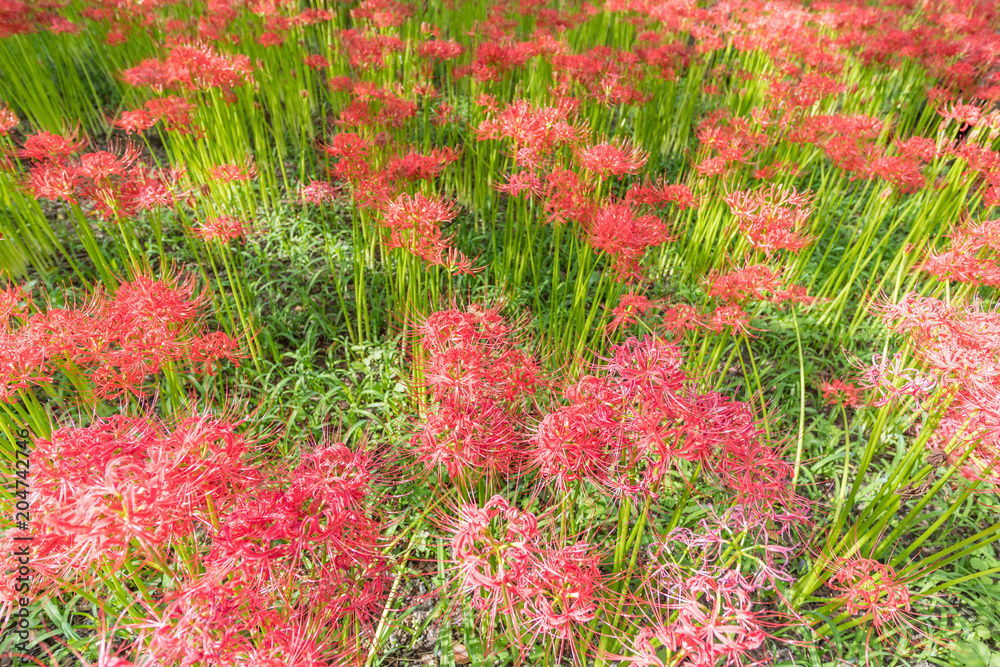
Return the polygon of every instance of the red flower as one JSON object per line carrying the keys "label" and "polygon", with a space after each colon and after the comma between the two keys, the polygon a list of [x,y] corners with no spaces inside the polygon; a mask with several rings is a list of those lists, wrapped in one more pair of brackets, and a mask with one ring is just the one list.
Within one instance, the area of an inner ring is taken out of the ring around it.
{"label": "red flower", "polygon": [[224,215],[207,219],[200,227],[194,229],[193,232],[196,237],[206,240],[213,240],[225,242],[234,239],[241,239],[246,236],[247,230],[244,226],[244,222],[232,216]]}
{"label": "red flower", "polygon": [[612,311],[614,317],[607,326],[607,331],[612,332],[623,326],[627,326],[638,321],[637,315],[645,315],[648,310],[655,308],[660,308],[659,304],[651,302],[643,295],[636,294],[631,290],[619,297],[619,303]]}
{"label": "red flower", "polygon": [[516,592],[524,601],[524,617],[546,635],[554,636],[562,641],[572,640],[576,628],[592,621],[596,616],[600,600],[603,576],[600,570],[601,556],[585,543],[578,543],[538,555]]}
{"label": "red flower", "polygon": [[823,397],[827,404],[855,407],[861,405],[862,401],[859,390],[853,383],[845,383],[839,379],[834,379],[830,382],[825,381],[821,383],[820,387]]}
{"label": "red flower", "polygon": [[15,128],[20,122],[16,114],[5,106],[0,106],[0,136],[7,136],[11,129]]}
{"label": "red flower", "polygon": [[38,160],[49,160],[57,162],[62,162],[73,153],[77,152],[87,144],[86,140],[76,136],[76,130],[65,136],[42,131],[28,137],[25,141],[24,146],[21,150],[17,151],[17,155],[22,158]]}
{"label": "red flower", "polygon": [[693,667],[716,667],[722,658],[724,665],[741,665],[749,652],[762,646],[766,637],[762,612],[753,610],[753,604],[748,594],[750,586],[739,572],[729,571],[720,576],[708,576],[698,575],[679,581],[669,603],[669,607],[677,612],[672,623],[642,630],[639,636],[640,646],[646,645],[652,650],[650,639],[655,639],[671,652],[683,651],[687,662]]}
{"label": "red flower", "polygon": [[844,603],[847,613],[853,615],[861,615],[863,620],[871,622],[874,629],[878,634],[882,634],[888,626],[895,625],[911,608],[909,587],[898,579],[895,570],[888,565],[869,559],[855,557],[838,559],[834,566],[835,572],[828,586],[840,593],[839,600]]}
{"label": "red flower", "polygon": [[618,139],[608,143],[603,143],[584,148],[578,149],[575,154],[578,162],[583,168],[593,173],[605,176],[611,174],[619,177],[628,174],[634,174],[641,170],[646,163],[648,155],[638,147],[630,146],[622,140]]}
{"label": "red flower", "polygon": [[636,215],[629,203],[609,203],[599,208],[587,228],[588,241],[593,248],[606,252],[613,257],[615,270],[622,279],[628,281],[636,280],[640,274],[639,263],[648,248],[662,243],[671,239],[667,226],[655,215]]}
{"label": "red flower", "polygon": [[733,214],[737,216],[741,230],[747,237],[753,247],[763,250],[768,256],[781,249],[796,251],[808,245],[812,239],[800,233],[810,213],[808,206],[810,200],[808,196],[797,192],[794,188],[776,185],[754,191],[738,191],[726,196],[725,200]]}
{"label": "red flower", "polygon": [[323,181],[312,179],[309,185],[303,185],[300,190],[301,196],[304,202],[316,205],[335,200],[338,195],[338,190],[333,184]]}
{"label": "red flower", "polygon": [[496,495],[489,499],[483,508],[468,504],[461,506],[451,542],[452,552],[462,578],[462,588],[473,595],[473,605],[480,609],[495,609],[500,604],[509,604],[509,598],[505,602],[505,593],[512,594],[517,584],[526,574],[532,562],[539,537],[537,519],[533,513],[516,510],[504,497]]}

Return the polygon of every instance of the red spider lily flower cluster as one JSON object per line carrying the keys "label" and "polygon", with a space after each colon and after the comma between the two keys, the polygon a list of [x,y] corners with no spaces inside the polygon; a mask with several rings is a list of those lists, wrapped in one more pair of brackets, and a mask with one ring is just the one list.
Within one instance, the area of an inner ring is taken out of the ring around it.
{"label": "red spider lily flower cluster", "polygon": [[634,174],[641,170],[649,157],[639,147],[629,146],[620,140],[605,143],[601,143],[581,148],[576,151],[576,160],[582,168],[590,172],[604,176],[609,174],[619,177],[629,174]]}
{"label": "red spider lily flower cluster", "polygon": [[618,305],[612,310],[613,318],[607,326],[607,332],[612,332],[623,326],[628,326],[639,321],[636,316],[644,315],[650,310],[661,307],[659,303],[651,302],[643,295],[635,293],[633,289],[619,297]]}
{"label": "red spider lily flower cluster", "polygon": [[338,188],[334,185],[325,181],[317,180],[313,179],[308,185],[304,185],[300,188],[300,192],[303,202],[311,204],[318,205],[336,200],[340,194]]}
{"label": "red spider lily flower cluster", "polygon": [[[111,571],[137,559],[153,559],[173,573],[146,622],[136,629],[147,635],[147,651],[163,664],[239,664],[255,657],[293,654],[317,666],[342,653],[359,650],[351,635],[370,627],[388,594],[388,566],[380,551],[381,522],[372,512],[372,481],[378,464],[370,453],[327,442],[306,453],[295,470],[272,470],[250,461],[254,442],[241,435],[238,420],[200,413],[169,424],[146,418],[116,416],[85,428],[65,427],[38,441],[33,457],[33,539],[37,545],[36,585],[41,589],[65,579],[83,579],[88,571]],[[346,621],[354,633],[335,631]]]}
{"label": "red spider lily flower cluster", "polygon": [[667,226],[658,215],[652,214],[641,215],[627,202],[609,203],[598,208],[586,225],[587,242],[597,250],[607,253],[612,259],[614,268],[620,279],[630,282],[638,279],[641,275],[639,263],[648,248],[673,239]]}
{"label": "red spider lily flower cluster", "polygon": [[202,225],[194,229],[193,235],[207,241],[212,240],[224,242],[234,239],[243,239],[248,232],[245,222],[233,216],[225,215],[207,219]]}
{"label": "red spider lily flower cluster", "polygon": [[764,645],[766,621],[764,612],[754,610],[754,604],[748,593],[753,588],[738,571],[725,571],[720,573],[697,575],[677,580],[672,587],[666,607],[676,614],[672,622],[642,629],[636,639],[638,656],[631,663],[648,667],[664,667],[674,661],[665,662],[657,657],[657,643],[675,655],[680,654],[683,658],[679,664],[693,667],[742,666],[747,653]]}
{"label": "red spider lily flower cluster", "polygon": [[950,303],[910,293],[900,303],[884,303],[881,309],[886,324],[909,340],[913,350],[910,363],[916,368],[907,368],[901,354],[897,353],[892,363],[875,364],[864,377],[866,385],[877,387],[880,403],[909,394],[923,401],[928,409],[940,410],[938,403],[945,407],[927,446],[950,452],[953,460],[973,449],[963,467],[963,474],[979,479],[984,475],[995,484],[995,465],[1000,455],[1000,432],[997,428],[997,409],[996,396],[1000,395],[1000,387],[997,361],[1000,342],[996,334],[1000,316],[996,309],[988,309],[979,301]]}
{"label": "red spider lily flower cluster", "polygon": [[257,177],[257,171],[255,162],[252,157],[249,157],[239,162],[221,164],[211,168],[209,172],[210,179],[224,183],[239,182],[245,182]]}
{"label": "red spider lily flower cluster", "polygon": [[499,306],[488,307],[474,304],[464,310],[452,309],[431,314],[417,329],[420,345],[427,356],[421,363],[425,385],[436,405],[421,420],[419,431],[411,440],[420,460],[430,467],[443,466],[451,477],[476,477],[485,472],[508,473],[517,464],[520,455],[518,443],[523,441],[524,399],[535,392],[542,380],[540,368],[531,356],[517,347],[512,337],[514,330],[502,317]]}
{"label": "red spider lily flower cluster", "polygon": [[177,370],[189,369],[201,373],[211,373],[215,364],[225,359],[237,363],[242,356],[239,342],[222,332],[203,333],[199,318],[208,298],[205,293],[196,294],[193,278],[168,277],[161,280],[141,276],[120,285],[112,297],[99,288],[93,291],[81,306],[67,309],[52,308],[39,312],[17,288],[9,288],[5,294],[5,330],[0,336],[0,355],[3,372],[0,384],[0,399],[8,402],[16,399],[17,392],[42,383],[52,382],[57,368],[74,378],[89,380],[97,398],[118,399],[143,395],[149,389],[149,379],[169,364]]}
{"label": "red spider lily flower cluster", "polygon": [[761,250],[768,256],[782,249],[797,251],[807,246],[812,240],[801,232],[810,213],[808,206],[810,198],[792,188],[778,185],[772,185],[755,190],[736,191],[726,196],[725,200],[731,211],[737,218],[740,230],[746,237],[753,248]]}
{"label": "red spider lily flower cluster", "polygon": [[383,217],[382,224],[388,233],[387,248],[404,248],[423,259],[430,264],[442,264],[444,255],[449,247],[449,240],[442,235],[441,224],[450,222],[457,214],[452,204],[446,203],[443,199],[427,197],[421,194],[411,195],[404,193],[380,206]]}
{"label": "red spider lily flower cluster", "polygon": [[829,381],[823,381],[819,387],[822,393],[824,401],[828,404],[845,406],[846,407],[857,407],[863,404],[860,389],[853,383],[847,383],[840,379],[833,379]]}
{"label": "red spider lily flower cluster", "polygon": [[252,82],[252,64],[247,56],[238,55],[232,56],[219,54],[212,46],[202,44],[178,44],[172,47],[164,60],[145,59],[137,65],[122,72],[122,78],[127,84],[137,87],[149,87],[158,92],[174,89],[186,92],[201,91],[216,88],[231,96],[233,88]]}
{"label": "red spider lily flower cluster", "polygon": [[752,264],[748,262],[744,266],[727,273],[712,271],[707,275],[708,289],[708,296],[729,303],[741,303],[751,299],[768,301],[774,303],[786,302],[807,304],[813,301],[806,293],[805,288],[799,286],[785,287],[778,270],[762,264]]}
{"label": "red spider lily flower cluster", "polygon": [[[458,159],[459,152],[448,148],[434,148],[427,155],[410,151],[401,156],[388,158],[383,167],[379,168],[374,148],[369,141],[354,133],[335,134],[332,143],[324,148],[326,154],[339,159],[330,171],[335,178],[350,183],[356,204],[365,210],[375,212],[384,234],[384,246],[387,250],[401,248],[419,257],[429,264],[443,266],[456,273],[474,273],[479,270],[472,265],[472,260],[450,245],[452,239],[444,235],[441,226],[451,222],[457,214],[453,203],[447,202],[441,197],[399,192],[407,183],[423,180],[432,181],[444,168]],[[320,203],[332,200],[336,195],[335,185],[322,181],[314,181],[302,189],[303,199],[309,203]]]}
{"label": "red spider lily flower cluster", "polygon": [[703,120],[698,130],[698,137],[700,141],[700,152],[709,154],[694,167],[698,174],[704,177],[712,177],[726,174],[734,165],[743,164],[749,161],[751,155],[773,141],[767,133],[755,131],[752,123],[745,118],[730,118],[725,109],[718,109]]}
{"label": "red spider lily flower cluster", "polygon": [[87,144],[74,133],[58,135],[47,132],[39,132],[28,137],[17,154],[19,158],[32,160],[24,187],[37,199],[62,199],[72,203],[90,202],[104,218],[115,220],[136,215],[140,211],[149,210],[163,206],[173,207],[189,194],[178,185],[184,172],[173,169],[150,169],[139,163],[139,152],[137,146],[127,143],[120,152],[98,151],[83,153],[76,159],[71,158]]}
{"label": "red spider lily flower cluster", "polygon": [[834,573],[829,583],[830,588],[839,593],[839,599],[843,604],[846,612],[854,616],[860,615],[864,620],[871,622],[871,627],[880,635],[892,627],[898,627],[901,620],[911,609],[911,597],[907,585],[899,579],[894,569],[888,565],[869,559],[856,557],[840,559],[834,564]]}
{"label": "red spider lily flower cluster", "polygon": [[512,145],[512,154],[517,166],[533,170],[543,166],[552,159],[558,147],[574,145],[585,136],[585,129],[571,120],[576,108],[575,100],[564,98],[557,107],[545,107],[533,108],[527,100],[517,100],[502,111],[493,112],[477,128],[477,140],[509,140]]}
{"label": "red spider lily flower cluster", "polygon": [[916,267],[942,280],[978,285],[995,286],[1000,285],[1000,268],[997,261],[1000,248],[1000,220],[988,220],[974,224],[970,223],[954,229],[951,236],[950,248],[942,251],[929,250],[923,262]]}
{"label": "red spider lily flower cluster", "polygon": [[501,496],[493,496],[481,508],[473,504],[462,504],[452,522],[452,554],[457,568],[459,585],[464,594],[472,595],[472,606],[492,621],[501,613],[512,616],[535,634],[551,637],[559,644],[570,644],[577,630],[595,618],[599,604],[603,601],[606,578],[600,570],[601,555],[590,545],[583,543],[549,549],[542,543],[537,517],[531,512],[519,510]]}

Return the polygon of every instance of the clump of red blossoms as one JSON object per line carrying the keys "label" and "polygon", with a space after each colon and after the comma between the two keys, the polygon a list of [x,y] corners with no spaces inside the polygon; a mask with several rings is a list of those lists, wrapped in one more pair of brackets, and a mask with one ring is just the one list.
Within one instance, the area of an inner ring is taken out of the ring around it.
{"label": "clump of red blossoms", "polygon": [[525,399],[533,394],[542,381],[540,368],[531,355],[517,347],[516,330],[500,313],[500,306],[487,307],[473,304],[463,310],[451,309],[430,314],[417,328],[420,346],[426,356],[420,362],[424,379],[424,386],[435,403],[420,420],[418,431],[411,441],[419,459],[429,467],[443,466],[451,477],[476,477],[486,472],[505,473],[515,468],[523,454]]}
{"label": "clump of red blossoms", "polygon": [[140,276],[120,284],[112,297],[99,286],[78,307],[35,310],[27,300],[24,306],[12,302],[8,308],[4,331],[0,333],[0,355],[3,371],[0,375],[0,400],[14,401],[18,391],[53,381],[55,372],[60,369],[92,383],[95,397],[103,399],[123,399],[129,395],[141,396],[150,389],[149,378],[156,375],[168,363],[178,370],[186,369],[211,373],[215,364],[223,360],[237,362],[241,355],[239,342],[222,332],[204,333],[199,319],[208,299],[204,292],[196,294],[194,279],[169,276],[162,279]]}
{"label": "clump of red blossoms", "polygon": [[900,581],[894,569],[888,565],[866,558],[839,559],[834,567],[835,572],[829,583],[830,587],[839,593],[839,598],[848,614],[861,616],[863,620],[870,621],[876,633],[881,634],[890,626],[896,625],[905,614],[911,610],[911,597],[907,585]]}
{"label": "clump of red blossoms", "polygon": [[767,257],[779,250],[797,251],[807,246],[812,240],[801,232],[810,213],[809,206],[810,198],[791,187],[772,185],[758,190],[736,191],[726,196],[725,200],[733,214],[737,217],[739,228],[753,248],[763,251]]}
{"label": "clump of red blossoms", "polygon": [[714,575],[697,575],[677,580],[666,607],[677,615],[670,622],[642,629],[636,639],[639,656],[632,659],[631,663],[648,667],[678,664],[672,661],[664,662],[657,658],[655,642],[672,653],[683,655],[682,665],[693,667],[741,666],[749,653],[763,646],[765,638],[765,613],[755,609],[748,592],[752,588],[738,571],[725,571]]}

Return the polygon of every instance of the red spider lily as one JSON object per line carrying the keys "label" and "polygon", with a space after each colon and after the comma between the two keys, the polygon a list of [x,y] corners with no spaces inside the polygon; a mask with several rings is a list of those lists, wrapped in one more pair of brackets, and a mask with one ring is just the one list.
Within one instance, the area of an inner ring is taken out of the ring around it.
{"label": "red spider lily", "polygon": [[678,581],[668,606],[678,614],[671,623],[643,629],[639,634],[637,643],[644,653],[655,655],[654,640],[671,652],[683,652],[684,664],[694,667],[716,667],[721,659],[726,666],[743,665],[748,652],[761,648],[766,637],[762,612],[753,610],[753,603],[748,595],[749,585],[738,572],[728,571],[717,577],[698,575]]}
{"label": "red spider lily", "polygon": [[539,536],[536,516],[529,512],[517,510],[502,496],[492,496],[482,508],[469,504],[462,505],[453,529],[452,552],[460,573],[462,589],[473,594],[473,606],[481,610],[495,609],[501,604],[510,604],[509,599],[516,591],[517,585],[527,573],[533,561]]}
{"label": "red spider lily", "polygon": [[678,184],[667,184],[661,181],[654,184],[648,183],[632,185],[626,193],[625,200],[630,203],[642,204],[661,208],[667,204],[672,203],[677,206],[679,210],[683,211],[689,208],[697,208],[698,205],[692,192],[686,185]]}
{"label": "red spider lily", "polygon": [[[497,113],[495,118],[490,118],[482,122],[477,129],[477,138],[481,141],[489,139],[510,139],[515,147],[519,165],[530,169],[541,165],[541,161],[549,155],[558,146],[576,143],[582,136],[582,130],[571,123],[569,119],[574,110],[571,104],[564,101],[557,107],[532,108],[526,100],[517,100],[505,109]],[[521,151],[525,148],[531,149],[529,153]]]}
{"label": "red spider lily", "polygon": [[478,258],[469,258],[456,248],[449,248],[443,263],[452,273],[456,274],[475,275],[486,268],[482,266],[476,267],[474,263]]}
{"label": "red spider lily", "polygon": [[529,624],[535,626],[543,634],[553,636],[562,642],[567,642],[573,638],[578,627],[590,622],[596,617],[601,597],[603,575],[600,570],[601,555],[593,550],[590,544],[579,543],[538,554],[517,589],[517,594],[524,602],[523,615]]}
{"label": "red spider lily", "polygon": [[721,444],[718,457],[712,464],[713,471],[718,474],[724,486],[734,493],[734,503],[744,506],[744,517],[769,526],[800,522],[806,520],[805,501],[795,495],[791,481],[793,474],[792,465],[773,449],[759,441],[759,433],[754,433],[752,438],[734,437],[726,438]]}
{"label": "red spider lily", "polygon": [[664,308],[662,322],[662,327],[679,339],[686,331],[692,331],[703,325],[699,317],[700,313],[692,306],[685,304],[679,304],[674,306]]}
{"label": "red spider lily", "polygon": [[812,241],[809,237],[801,235],[800,230],[811,212],[807,208],[810,200],[807,195],[799,193],[793,188],[776,185],[754,191],[737,191],[726,196],[725,200],[733,214],[737,216],[741,230],[747,237],[753,247],[761,249],[768,256],[781,249],[796,251],[808,245]]}
{"label": "red spider lily", "polygon": [[725,302],[741,302],[751,299],[765,300],[774,303],[785,301],[808,303],[814,300],[805,294],[805,288],[794,286],[790,289],[783,289],[784,284],[777,270],[762,264],[752,264],[748,262],[742,267],[725,274],[712,270],[707,277],[709,297],[718,298]]}
{"label": "red spider lily", "polygon": [[154,171],[134,170],[129,175],[136,188],[135,203],[137,210],[150,210],[160,207],[172,208],[187,195],[179,188],[179,184],[184,175],[184,170],[171,169]]}
{"label": "red spider lily", "polygon": [[460,157],[461,151],[449,148],[435,148],[427,156],[411,151],[402,157],[391,159],[387,170],[398,177],[408,181],[427,180],[432,180],[448,165],[456,161]]}
{"label": "red spider lily", "polygon": [[331,144],[322,148],[329,155],[341,158],[332,171],[335,176],[351,182],[356,186],[372,172],[368,160],[370,144],[356,133],[341,133],[334,136]]}
{"label": "red spider lily", "polygon": [[91,179],[96,184],[108,183],[112,177],[124,178],[127,172],[140,156],[138,147],[130,143],[126,143],[123,154],[119,156],[105,151],[97,151],[81,155],[80,164],[77,171],[78,175]]}
{"label": "red spider lily", "polygon": [[673,392],[680,389],[686,379],[681,368],[682,356],[679,348],[648,334],[641,341],[631,337],[621,344],[613,346],[609,349],[611,355],[606,364],[605,369],[623,383],[622,388],[627,394],[643,397],[658,398],[666,392]]}
{"label": "red spider lily", "polygon": [[330,67],[330,63],[324,56],[315,54],[304,57],[304,64],[310,68],[316,70],[322,70]]}
{"label": "red spider lily", "polygon": [[[997,386],[998,368],[996,352],[1000,345],[996,332],[1000,316],[994,309],[985,309],[979,301],[946,303],[936,299],[908,293],[899,304],[885,303],[880,308],[882,316],[892,330],[906,336],[914,350],[906,364],[898,353],[891,362],[877,356],[863,378],[863,387],[876,390],[876,404],[883,405],[903,396],[914,396],[927,409],[940,409],[942,413],[928,444],[939,449],[953,451],[953,458],[970,453],[962,473],[973,478],[995,478],[994,463],[1000,452],[1000,431],[997,427]],[[932,392],[939,397],[936,404],[925,400]]]}
{"label": "red spider lily", "polygon": [[508,195],[512,197],[516,197],[526,191],[530,196],[535,197],[541,196],[544,190],[542,182],[538,175],[533,172],[521,170],[508,175],[506,183],[498,182],[494,185],[497,191]]}
{"label": "red spider lily", "polygon": [[373,478],[371,470],[373,463],[371,455],[362,450],[356,451],[352,450],[342,443],[325,443],[303,457],[299,467],[293,472],[290,493],[299,494],[317,499],[329,507],[339,510],[349,509],[356,510],[364,509],[362,501],[370,495]]}
{"label": "red spider lily", "polygon": [[473,479],[485,472],[508,474],[519,457],[523,437],[518,431],[507,407],[482,398],[474,403],[465,403],[452,399],[447,399],[421,421],[418,433],[410,440],[418,459],[430,469],[443,467],[452,479]]}
{"label": "red spider lily", "polygon": [[446,127],[456,122],[458,118],[455,108],[451,105],[447,103],[440,103],[435,111],[434,115],[431,119],[432,124],[439,127]]}
{"label": "red spider lily", "polygon": [[300,192],[303,202],[318,205],[337,199],[339,193],[338,188],[329,182],[312,179],[309,185],[301,185]]}
{"label": "red spider lily", "polygon": [[716,333],[725,333],[730,336],[740,335],[745,336],[751,336],[750,316],[737,304],[728,304],[716,307],[704,322],[703,327]]}
{"label": "red spider lily", "polygon": [[448,240],[443,237],[439,225],[451,221],[457,214],[453,206],[438,198],[429,198],[419,193],[413,196],[404,193],[395,199],[383,203],[381,207],[383,227],[390,233],[387,243],[390,247],[403,248],[419,256],[426,261],[433,264],[442,264],[442,256],[447,250]]}
{"label": "red spider lily", "polygon": [[150,99],[145,104],[145,110],[149,113],[151,118],[165,121],[166,129],[181,132],[190,132],[192,124],[191,112],[195,107],[180,96],[166,96]]}
{"label": "red spider lily", "polygon": [[589,198],[589,187],[580,177],[577,173],[571,170],[555,169],[547,177],[547,195],[545,203],[546,221],[553,224],[562,224],[572,220],[586,221],[592,217],[593,207]]}
{"label": "red spider lily", "polygon": [[352,29],[340,31],[340,38],[350,62],[353,67],[371,67],[380,68],[385,66],[385,60],[393,53],[403,51],[404,43],[399,37],[384,35],[365,36],[362,32]]}
{"label": "red spider lily", "polygon": [[208,241],[213,240],[223,242],[235,239],[243,239],[248,233],[244,222],[232,216],[226,215],[206,219],[200,227],[194,229],[193,232],[196,237]]}
{"label": "red spider lily", "polygon": [[833,566],[835,572],[828,585],[840,594],[838,600],[843,603],[848,614],[861,616],[863,620],[870,621],[874,630],[880,635],[890,626],[896,626],[911,608],[911,597],[907,585],[898,579],[895,570],[887,564],[883,564],[871,559],[855,557],[851,558],[840,558]]}
{"label": "red spider lily", "polygon": [[[193,278],[183,281],[175,276],[157,281],[147,276],[137,276],[135,280],[122,283],[112,299],[99,289],[80,307],[72,310],[50,309],[44,313],[8,318],[8,330],[0,338],[0,352],[5,370],[0,395],[10,401],[14,391],[36,383],[50,382],[56,368],[69,363],[68,370],[93,382],[96,397],[113,399],[128,394],[141,395],[146,388],[148,376],[158,373],[166,361],[180,368],[189,364],[207,372],[211,371],[211,363],[224,358],[234,360],[240,357],[238,345],[231,339],[212,336],[200,337],[196,319],[206,303],[204,293],[195,296]],[[11,332],[11,320],[21,324]]]}
{"label": "red spider lily", "polygon": [[263,606],[255,598],[252,591],[242,590],[236,582],[229,583],[201,582],[182,590],[171,599],[153,627],[147,650],[161,663],[190,664],[228,660],[251,651],[254,647],[242,632],[244,624],[239,622],[241,609]]}
{"label": "red spider lily", "polygon": [[415,327],[423,348],[434,351],[442,352],[455,345],[482,345],[487,347],[500,342],[512,331],[511,325],[501,313],[501,306],[497,305],[489,307],[479,304],[472,304],[464,310],[450,309],[433,313]]}
{"label": "red spider lily", "polygon": [[938,112],[942,117],[941,125],[945,125],[950,121],[955,121],[959,126],[959,131],[963,131],[968,129],[977,125],[982,117],[982,108],[978,106],[970,104],[953,104],[950,108],[944,109],[939,109]]}
{"label": "red spider lily", "polygon": [[611,255],[614,260],[614,269],[623,280],[630,281],[636,280],[640,274],[639,263],[647,248],[663,243],[672,239],[667,226],[656,215],[637,215],[628,203],[609,203],[599,208],[587,226],[587,235],[590,245]]}
{"label": "red spider lily", "polygon": [[352,18],[360,23],[365,18],[378,28],[399,27],[413,14],[413,8],[404,3],[393,0],[365,0],[351,11]]}
{"label": "red spider lily", "polygon": [[565,490],[576,480],[586,479],[600,485],[608,482],[616,445],[615,436],[620,427],[597,402],[561,406],[557,411],[543,416],[532,439],[532,448],[529,455],[529,464],[537,467],[542,479],[554,479],[558,488]]}
{"label": "red spider lily", "polygon": [[943,279],[978,285],[1000,285],[1000,269],[992,258],[1000,249],[1000,220],[987,220],[975,224],[968,222],[953,230],[951,237],[951,249],[940,252],[929,250],[923,262],[915,268]]}
{"label": "red spider lily", "polygon": [[41,532],[62,536],[69,540],[64,553],[68,563],[84,568],[98,560],[106,563],[125,558],[132,539],[151,546],[193,532],[197,514],[208,516],[207,495],[213,495],[216,503],[223,503],[225,498],[257,479],[242,463],[249,444],[234,432],[236,424],[205,415],[183,419],[169,433],[160,425],[147,420],[120,416],[98,422],[88,428],[64,428],[55,430],[50,439],[40,439],[33,454],[35,507]]}
{"label": "red spider lily", "polygon": [[455,478],[472,478],[486,472],[507,473],[518,463],[526,437],[520,430],[525,398],[534,393],[541,380],[541,372],[536,362],[526,353],[513,347],[515,342],[509,336],[511,328],[501,315],[499,307],[486,308],[474,303],[463,311],[455,309],[433,313],[414,328],[428,357],[422,362],[424,382],[432,399],[438,403],[421,421],[411,442],[420,460],[430,468],[441,465]]}
{"label": "red spider lily", "polygon": [[905,367],[902,353],[896,353],[891,361],[883,355],[873,355],[871,364],[867,366],[861,378],[860,389],[874,392],[874,399],[868,403],[873,406],[881,406],[889,404],[907,395],[920,399],[927,398],[937,384],[936,379],[923,374],[917,369]]}
{"label": "red spider lily", "polygon": [[0,136],[6,136],[18,125],[20,121],[17,115],[8,108],[4,106],[0,106]]}
{"label": "red spider lily", "polygon": [[575,152],[576,160],[581,167],[591,172],[605,177],[609,174],[620,177],[626,174],[634,174],[641,170],[646,163],[648,155],[638,147],[628,145],[621,140],[616,140],[609,143],[602,143],[583,148],[578,148]]}
{"label": "red spider lily", "polygon": [[859,171],[859,175],[866,178],[877,177],[889,182],[902,193],[910,193],[918,191],[925,186],[926,181],[920,169],[920,164],[918,160],[912,157],[904,156],[884,156],[872,157]]}
{"label": "red spider lily", "polygon": [[158,91],[170,88],[178,88],[185,91],[206,90],[210,88],[219,88],[225,93],[231,93],[232,88],[252,81],[252,65],[250,59],[243,55],[220,55],[209,45],[189,44],[177,44],[171,49],[164,61],[145,59],[138,66],[122,71],[122,78],[127,84],[138,87],[148,86]]}
{"label": "red spider lily", "polygon": [[257,39],[257,43],[265,47],[279,46],[284,43],[284,39],[280,34],[268,31],[261,34]]}
{"label": "red spider lily", "polygon": [[701,177],[711,177],[725,174],[729,167],[728,160],[721,157],[707,158],[695,165],[695,169]]}
{"label": "red spider lily", "polygon": [[638,321],[637,316],[643,316],[651,309],[659,308],[660,304],[648,300],[644,295],[636,294],[631,290],[619,297],[619,303],[612,311],[614,316],[607,326],[608,333],[615,331],[620,327],[630,325]]}
{"label": "red spider lily", "polygon": [[43,161],[35,164],[30,168],[27,185],[28,189],[36,199],[63,199],[72,203],[77,202],[80,175],[77,168],[57,162]]}
{"label": "red spider lily", "polygon": [[256,165],[252,157],[248,156],[244,161],[235,163],[218,165],[209,170],[209,177],[214,180],[217,180],[223,183],[228,183],[236,181],[247,181],[257,177]]}
{"label": "red spider lily", "polygon": [[820,388],[822,392],[824,401],[829,404],[853,407],[857,407],[863,403],[858,389],[854,383],[846,383],[839,379],[834,379],[830,381],[825,381],[820,384]]}
{"label": "red spider lily", "polygon": [[18,157],[42,161],[48,161],[61,162],[84,147],[87,143],[86,138],[77,138],[77,131],[73,131],[65,136],[42,131],[28,137],[25,141],[23,148],[17,151]]}
{"label": "red spider lily", "polygon": [[442,61],[456,58],[462,55],[465,50],[460,44],[454,41],[446,40],[430,40],[421,42],[417,46],[417,53],[423,58],[434,61],[438,60]]}

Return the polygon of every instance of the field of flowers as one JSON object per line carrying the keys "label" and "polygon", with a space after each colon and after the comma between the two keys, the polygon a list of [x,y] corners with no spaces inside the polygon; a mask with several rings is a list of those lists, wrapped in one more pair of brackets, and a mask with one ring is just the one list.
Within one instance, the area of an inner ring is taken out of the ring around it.
{"label": "field of flowers", "polygon": [[990,0],[344,0],[0,0],[0,569],[0,665],[239,667],[565,666],[706,667],[761,665],[1000,666],[1000,306],[1000,6]]}

